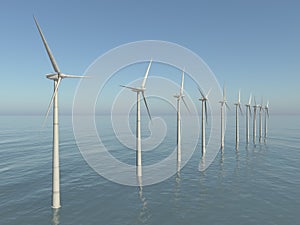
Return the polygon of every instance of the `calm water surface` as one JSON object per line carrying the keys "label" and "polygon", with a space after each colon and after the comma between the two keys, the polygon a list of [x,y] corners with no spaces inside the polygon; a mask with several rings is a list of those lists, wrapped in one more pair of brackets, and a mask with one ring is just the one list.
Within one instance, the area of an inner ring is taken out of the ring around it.
{"label": "calm water surface", "polygon": [[[234,117],[229,117],[227,122],[226,141],[224,152],[220,152],[209,168],[204,172],[199,172],[200,148],[197,149],[191,159],[180,173],[161,183],[145,187],[141,190],[137,187],[130,187],[113,183],[100,176],[85,162],[78,149],[73,134],[71,117],[65,116],[60,117],[61,191],[62,208],[57,211],[51,209],[51,199],[52,133],[51,122],[43,129],[41,125],[43,121],[43,117],[25,116],[1,116],[0,121],[1,130],[0,135],[0,224],[6,225],[35,224],[81,224],[85,225],[96,224],[156,224],[168,224],[172,225],[181,224],[265,224],[299,224],[300,192],[300,116],[274,116],[270,117],[269,137],[265,143],[250,144],[246,146],[244,138],[244,118],[241,118],[240,142],[239,151],[235,151],[234,134]],[[163,146],[166,154],[169,145],[172,150],[176,141],[174,126],[168,130],[168,136]],[[121,144],[112,137],[108,128],[106,142],[116,150],[115,154],[124,149]],[[124,161],[134,163],[134,151],[123,155]],[[99,117],[99,121],[106,121],[107,127],[111,118]],[[175,116],[168,119],[176,121]]]}

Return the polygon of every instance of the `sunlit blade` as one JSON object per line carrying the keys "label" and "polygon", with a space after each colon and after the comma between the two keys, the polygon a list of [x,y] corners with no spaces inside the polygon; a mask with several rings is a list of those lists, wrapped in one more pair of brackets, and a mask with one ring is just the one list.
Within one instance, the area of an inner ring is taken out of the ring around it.
{"label": "sunlit blade", "polygon": [[240,91],[239,89],[238,96],[238,103],[240,103]]}
{"label": "sunlit blade", "polygon": [[205,97],[207,100],[208,98],[208,97],[211,91],[211,88],[210,88],[206,96]]}
{"label": "sunlit blade", "polygon": [[145,85],[149,72],[152,62],[152,60],[150,60],[150,62],[146,71],[142,84],[142,88],[146,87],[145,86]]}
{"label": "sunlit blade", "polygon": [[64,78],[89,78],[86,76],[82,76],[74,75],[62,74],[61,77]]}
{"label": "sunlit blade", "polygon": [[52,64],[53,68],[54,68],[55,72],[60,73],[59,67],[58,66],[53,55],[52,54],[52,53],[47,43],[45,38],[39,25],[35,17],[34,16],[34,20],[38,29],[39,33],[41,37],[45,47],[48,55]]}
{"label": "sunlit blade", "polygon": [[205,108],[205,112],[206,122],[207,124],[207,101],[204,102]]}
{"label": "sunlit blade", "polygon": [[198,88],[198,89],[203,99],[204,97],[205,99],[205,96],[199,87]]}
{"label": "sunlit blade", "polygon": [[145,92],[142,92],[143,98],[147,111],[148,115],[150,119],[151,120],[152,120],[148,106],[144,93]]}
{"label": "sunlit blade", "polygon": [[248,105],[252,104],[251,103],[252,98],[252,94],[250,94]]}
{"label": "sunlit blade", "polygon": [[58,89],[59,86],[62,78],[59,77],[57,83],[55,87],[55,90],[54,91],[48,107],[45,117],[43,125],[44,123],[44,126],[47,119],[52,105],[55,97],[57,95]]}
{"label": "sunlit blade", "polygon": [[180,92],[180,96],[184,95],[183,94],[184,78],[184,72],[183,70],[182,76],[181,85]]}
{"label": "sunlit blade", "polygon": [[223,99],[225,102],[226,98],[226,93],[225,84],[223,87]]}
{"label": "sunlit blade", "polygon": [[189,113],[190,113],[190,110],[186,102],[182,96],[182,98],[183,102]]}

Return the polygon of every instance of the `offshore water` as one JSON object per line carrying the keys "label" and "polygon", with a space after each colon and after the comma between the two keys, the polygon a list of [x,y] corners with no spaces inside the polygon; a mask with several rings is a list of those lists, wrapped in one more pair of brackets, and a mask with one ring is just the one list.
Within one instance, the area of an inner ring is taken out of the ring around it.
{"label": "offshore water", "polygon": [[[202,172],[198,170],[200,155],[200,142],[191,159],[181,171],[179,175],[175,175],[161,183],[144,187],[141,192],[138,187],[126,186],[114,183],[100,176],[85,162],[76,144],[72,128],[72,118],[68,116],[60,116],[60,155],[61,177],[61,197],[62,207],[57,211],[51,209],[52,128],[50,123],[43,129],[41,125],[44,118],[31,116],[0,116],[0,123],[0,210],[0,224],[6,225],[35,224],[82,224],[86,225],[95,224],[173,224],[220,224],[225,225],[230,224],[299,224],[300,196],[300,116],[271,116],[269,122],[269,132],[267,142],[245,145],[244,117],[241,118],[240,139],[239,151],[235,151],[234,117],[228,117],[224,153],[219,153],[214,161],[206,171]],[[109,130],[106,137],[109,145],[116,149],[116,157],[122,145],[115,140]],[[166,141],[165,145],[174,147],[176,140],[175,124],[169,131],[171,140]],[[122,156],[125,161],[134,163],[134,152]],[[103,116],[99,120],[109,123],[110,117]],[[170,120],[176,121],[176,117],[169,117]]]}

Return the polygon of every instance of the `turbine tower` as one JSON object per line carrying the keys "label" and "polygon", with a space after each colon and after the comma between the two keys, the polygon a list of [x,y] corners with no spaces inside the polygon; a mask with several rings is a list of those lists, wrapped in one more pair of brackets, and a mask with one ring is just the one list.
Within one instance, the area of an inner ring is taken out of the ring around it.
{"label": "turbine tower", "polygon": [[142,93],[143,100],[145,104],[147,111],[148,115],[151,121],[151,117],[147,102],[144,93],[146,89],[145,88],[146,81],[148,76],[149,72],[152,62],[152,60],[150,60],[150,62],[146,71],[141,87],[132,87],[121,85],[121,87],[124,87],[129,89],[137,93],[137,106],[136,125],[136,159],[137,173],[137,177],[142,176],[142,169],[141,142],[141,132],[140,119],[141,121],[140,112],[140,93]]}
{"label": "turbine tower", "polygon": [[263,100],[262,100],[260,105],[258,105],[259,109],[259,142],[263,141],[262,140],[262,118],[263,104]]}
{"label": "turbine tower", "polygon": [[267,116],[269,119],[269,101],[267,101],[267,103],[264,109],[265,109],[265,122],[264,127],[265,125],[264,129],[265,127],[264,132],[265,130],[264,137],[266,140],[267,136]]}
{"label": "turbine tower", "polygon": [[210,88],[209,93],[208,91],[207,95],[204,95],[200,88],[198,88],[199,91],[201,95],[201,98],[198,100],[202,101],[202,157],[205,157],[206,149],[205,150],[206,145],[205,140],[205,123],[207,123],[207,104],[208,96],[211,90]]}
{"label": "turbine tower", "polygon": [[254,107],[253,114],[253,142],[255,145],[256,141],[256,113],[258,105],[256,104],[256,100],[254,96],[254,102],[253,109]]}
{"label": "turbine tower", "polygon": [[238,102],[234,104],[236,107],[236,148],[238,148],[239,138],[239,122],[238,111],[239,109],[242,115],[242,111],[240,101],[240,91],[239,89],[238,96]]}
{"label": "turbine tower", "polygon": [[181,120],[180,103],[181,98],[183,102],[188,111],[189,111],[189,109],[184,99],[183,91],[184,81],[184,71],[182,72],[182,76],[180,92],[178,95],[174,95],[174,96],[177,100],[177,162],[181,162]]}
{"label": "turbine tower", "polygon": [[220,101],[219,102],[221,105],[221,149],[225,148],[224,147],[224,134],[225,130],[224,129],[224,110],[225,112],[224,105],[225,105],[227,109],[230,109],[227,103],[226,97],[226,93],[225,84],[223,87],[223,99]]}
{"label": "turbine tower", "polygon": [[60,83],[63,78],[82,78],[85,76],[77,76],[65,74],[61,73],[61,72],[49,47],[44,36],[40,27],[35,17],[34,16],[34,20],[48,55],[55,73],[48,74],[45,76],[49,79],[54,81],[54,89],[52,97],[46,113],[45,122],[52,106],[53,103],[53,138],[52,171],[52,208],[61,208],[60,201],[60,180],[59,157],[59,140],[58,105],[58,90]]}
{"label": "turbine tower", "polygon": [[247,145],[249,143],[250,135],[250,126],[249,126],[251,114],[251,102],[252,96],[251,93],[249,99],[248,104],[244,105],[246,106],[246,141]]}

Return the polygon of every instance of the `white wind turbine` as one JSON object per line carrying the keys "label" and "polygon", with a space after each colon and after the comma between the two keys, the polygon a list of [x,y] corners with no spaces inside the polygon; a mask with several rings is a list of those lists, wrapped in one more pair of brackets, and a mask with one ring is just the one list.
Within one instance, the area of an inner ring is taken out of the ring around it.
{"label": "white wind turbine", "polygon": [[53,151],[52,158],[53,156],[52,163],[52,208],[61,208],[60,201],[60,180],[59,157],[59,140],[58,105],[58,90],[60,83],[63,78],[81,78],[85,76],[77,76],[65,74],[61,73],[61,72],[49,47],[44,36],[40,27],[35,17],[34,16],[34,20],[42,40],[52,65],[55,72],[50,74],[45,75],[47,78],[54,81],[54,91],[47,110],[45,120],[46,121],[52,105],[53,103]]}
{"label": "white wind turbine", "polygon": [[238,111],[239,109],[242,115],[242,111],[240,101],[240,91],[239,89],[238,96],[238,102],[234,104],[236,107],[236,147],[238,146],[239,140],[239,122]]}
{"label": "white wind turbine", "polygon": [[247,145],[249,142],[250,134],[249,130],[250,132],[250,128],[249,124],[251,115],[251,102],[252,96],[250,93],[250,97],[248,102],[249,103],[245,105],[246,107],[246,141]]}
{"label": "white wind turbine", "polygon": [[260,105],[258,105],[259,109],[259,140],[261,143],[262,139],[262,118],[263,104],[263,98]]}
{"label": "white wind turbine", "polygon": [[177,162],[181,162],[181,121],[180,104],[181,98],[189,112],[189,109],[184,99],[183,91],[184,81],[184,71],[182,72],[182,76],[180,92],[178,95],[174,95],[174,96],[177,100]]}
{"label": "white wind turbine", "polygon": [[121,87],[124,87],[129,89],[137,93],[137,106],[136,125],[136,159],[137,173],[138,177],[141,176],[142,176],[142,168],[141,143],[141,138],[140,113],[140,93],[142,93],[142,96],[150,119],[151,121],[151,116],[144,93],[146,89],[145,88],[146,81],[148,76],[149,72],[152,62],[152,60],[150,60],[150,62],[146,71],[141,87],[132,87],[121,85]]}
{"label": "white wind turbine", "polygon": [[254,107],[253,114],[253,142],[255,145],[256,141],[256,113],[258,105],[256,104],[256,100],[254,96],[254,102],[253,109]]}
{"label": "white wind turbine", "polygon": [[211,90],[211,88],[205,96],[199,87],[198,89],[201,95],[201,98],[198,100],[202,101],[202,157],[204,157],[206,152],[205,146],[206,148],[205,137],[205,123],[207,123],[207,104],[208,96]]}
{"label": "white wind turbine", "polygon": [[223,87],[223,99],[220,101],[219,102],[221,105],[221,147],[223,150],[224,146],[224,131],[225,133],[224,128],[224,111],[225,111],[224,107],[225,105],[227,109],[230,109],[227,103],[226,96],[225,84]]}
{"label": "white wind turbine", "polygon": [[267,103],[264,109],[265,109],[265,124],[264,124],[265,126],[264,129],[265,127],[264,132],[265,130],[264,136],[266,139],[267,135],[267,116],[269,119],[269,101],[267,101]]}

